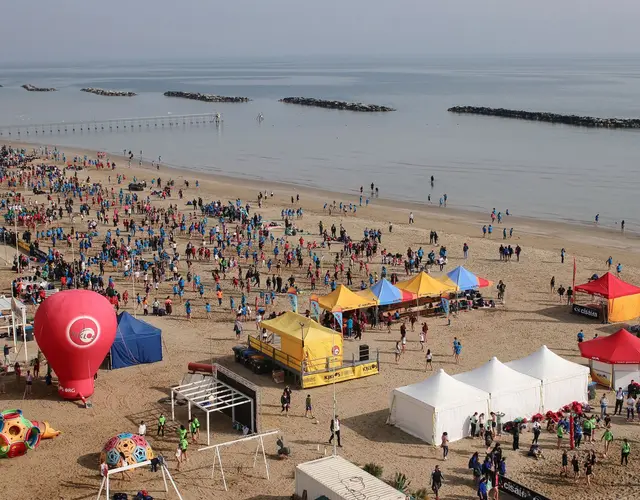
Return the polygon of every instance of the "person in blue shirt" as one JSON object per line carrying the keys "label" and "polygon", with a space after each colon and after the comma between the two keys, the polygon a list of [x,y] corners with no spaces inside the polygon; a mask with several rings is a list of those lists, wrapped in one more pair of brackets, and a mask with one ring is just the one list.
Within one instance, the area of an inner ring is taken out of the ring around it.
{"label": "person in blue shirt", "polygon": [[208,301],[205,305],[205,308],[207,319],[211,319],[211,306],[209,302]]}
{"label": "person in blue shirt", "polygon": [[618,275],[619,274],[622,272],[622,267],[623,267],[621,263],[618,263],[616,267],[616,271]]}
{"label": "person in blue shirt", "polygon": [[353,331],[353,327],[354,321],[353,323],[353,318],[349,318],[347,321],[347,335],[350,339],[352,336]]}
{"label": "person in blue shirt", "polygon": [[479,499],[484,500],[488,500],[488,491],[487,478],[483,477],[480,482],[478,486],[477,495]]}
{"label": "person in blue shirt", "polygon": [[582,328],[577,335],[577,339],[578,343],[582,343],[584,339],[584,334]]}
{"label": "person in blue shirt", "polygon": [[191,318],[191,304],[189,300],[188,299],[185,303],[185,308],[187,319],[190,320]]}

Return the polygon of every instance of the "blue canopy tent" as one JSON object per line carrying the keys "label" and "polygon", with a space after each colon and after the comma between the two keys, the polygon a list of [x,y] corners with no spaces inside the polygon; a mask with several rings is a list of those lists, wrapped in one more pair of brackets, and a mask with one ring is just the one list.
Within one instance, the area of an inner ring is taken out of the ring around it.
{"label": "blue canopy tent", "polygon": [[360,292],[357,294],[378,300],[380,306],[388,305],[402,302],[414,299],[413,294],[401,290],[395,286],[389,281],[387,279],[383,278],[371,287]]}
{"label": "blue canopy tent", "polygon": [[476,275],[472,273],[462,266],[459,266],[447,273],[445,278],[440,281],[455,285],[456,289],[461,291],[465,291],[483,287],[490,286],[491,282],[485,279],[477,277]]}
{"label": "blue canopy tent", "polygon": [[118,325],[115,339],[110,351],[111,369],[115,369],[127,367],[145,363],[154,363],[162,360],[162,343],[161,330],[143,321],[137,319],[126,312],[122,312],[117,319]]}

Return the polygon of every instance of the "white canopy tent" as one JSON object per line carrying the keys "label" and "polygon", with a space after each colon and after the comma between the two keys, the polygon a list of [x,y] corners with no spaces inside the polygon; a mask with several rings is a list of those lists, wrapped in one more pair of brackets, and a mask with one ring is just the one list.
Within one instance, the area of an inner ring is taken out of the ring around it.
{"label": "white canopy tent", "polygon": [[491,411],[504,413],[503,421],[521,417],[529,418],[541,410],[541,399],[542,385],[540,380],[524,374],[506,366],[495,357],[480,367],[470,371],[455,375],[454,378],[459,381],[468,384],[485,391],[490,394],[489,406]]}
{"label": "white canopy tent", "polygon": [[483,413],[488,413],[489,405],[489,394],[485,391],[459,381],[441,370],[422,382],[394,389],[391,394],[389,423],[428,443],[433,444],[437,443],[443,432],[447,432],[451,442],[464,438],[470,434],[470,417],[474,412]]}
{"label": "white canopy tent", "polygon": [[506,366],[519,372],[533,377],[542,381],[542,413],[549,410],[557,411],[562,407],[574,401],[584,402],[588,400],[589,367],[571,362],[559,356],[543,345],[539,350],[524,358],[506,363]]}
{"label": "white canopy tent", "polygon": [[194,405],[206,413],[207,435],[207,444],[210,445],[210,412],[218,412],[230,408],[232,412],[232,420],[235,420],[235,407],[244,404],[251,404],[251,420],[252,424],[251,433],[255,432],[253,426],[255,411],[253,400],[241,392],[224,383],[213,377],[208,376],[201,378],[199,376],[197,381],[173,387],[171,391],[172,420],[175,420],[175,405],[176,399],[183,399],[187,401],[188,407],[188,418],[191,419],[191,406]]}

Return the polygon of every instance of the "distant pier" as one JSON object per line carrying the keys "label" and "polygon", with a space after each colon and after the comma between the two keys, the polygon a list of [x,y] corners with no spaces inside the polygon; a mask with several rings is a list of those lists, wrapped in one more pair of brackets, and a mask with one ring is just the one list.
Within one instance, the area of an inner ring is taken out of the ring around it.
{"label": "distant pier", "polygon": [[178,128],[196,125],[219,125],[222,121],[220,113],[206,113],[202,114],[174,115],[155,117],[148,117],[85,121],[33,124],[27,123],[14,125],[0,126],[0,137],[25,137],[88,132],[94,133],[99,132],[125,131],[130,132],[154,129]]}
{"label": "distant pier", "polygon": [[456,106],[448,109],[449,112],[460,114],[468,114],[525,120],[530,121],[541,121],[556,124],[560,124],[583,127],[598,128],[633,129],[640,129],[640,119],[616,118],[608,118],[574,115],[568,115],[545,112],[537,112],[499,108],[480,107],[470,106]]}

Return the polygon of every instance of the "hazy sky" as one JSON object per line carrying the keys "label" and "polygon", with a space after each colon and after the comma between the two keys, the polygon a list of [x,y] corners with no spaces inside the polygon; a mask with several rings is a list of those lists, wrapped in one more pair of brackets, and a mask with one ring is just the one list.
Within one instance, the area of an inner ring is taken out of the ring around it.
{"label": "hazy sky", "polygon": [[402,54],[407,55],[530,53],[627,53],[640,51],[640,0],[538,0],[534,2],[518,0],[328,0],[104,0],[0,0],[3,24],[0,34],[0,61],[50,61],[195,57],[318,55]]}

